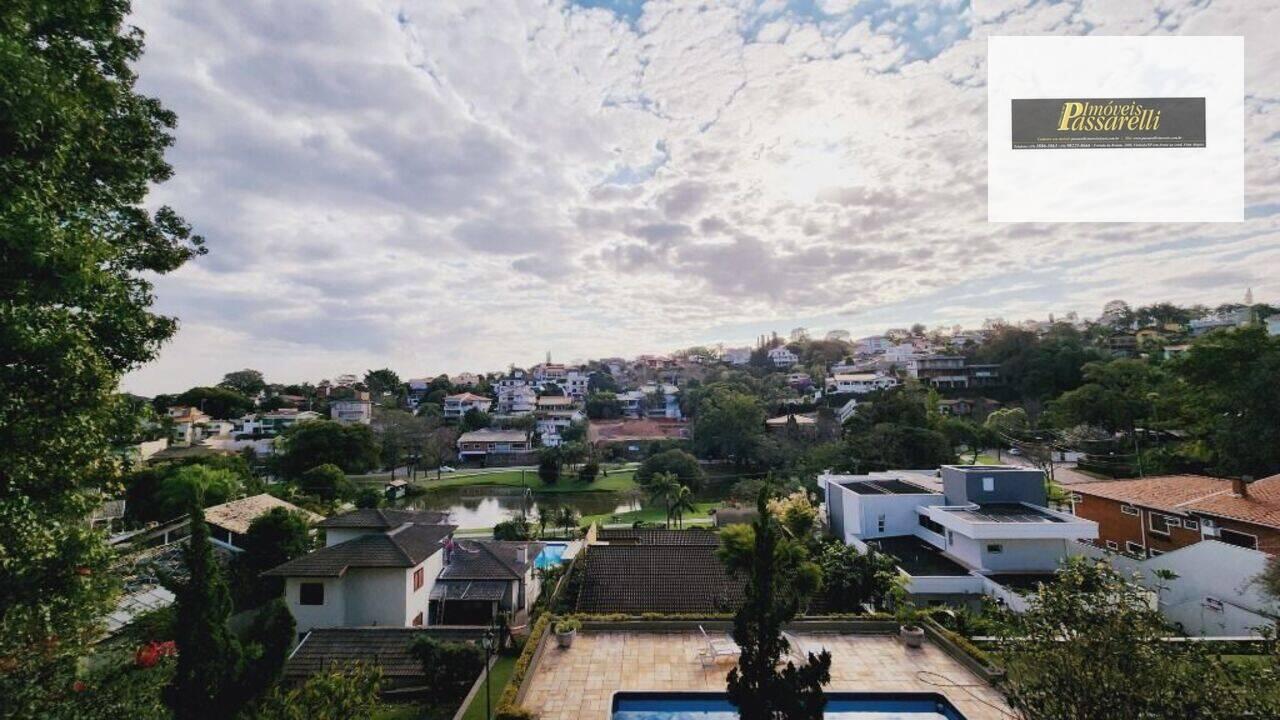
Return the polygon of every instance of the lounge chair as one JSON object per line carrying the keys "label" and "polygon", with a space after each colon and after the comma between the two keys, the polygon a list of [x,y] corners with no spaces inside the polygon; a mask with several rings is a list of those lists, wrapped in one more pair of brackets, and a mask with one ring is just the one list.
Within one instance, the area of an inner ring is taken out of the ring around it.
{"label": "lounge chair", "polygon": [[699,653],[699,657],[703,659],[704,663],[715,663],[720,657],[729,657],[736,658],[741,655],[741,648],[732,640],[727,638],[719,640],[711,638],[700,624],[698,628],[706,642],[706,648]]}
{"label": "lounge chair", "polygon": [[[785,631],[781,633],[783,639],[787,641],[789,648],[787,655],[794,661],[797,667],[802,667],[808,664],[810,651],[799,638]],[[779,662],[785,662],[786,658],[782,658]]]}

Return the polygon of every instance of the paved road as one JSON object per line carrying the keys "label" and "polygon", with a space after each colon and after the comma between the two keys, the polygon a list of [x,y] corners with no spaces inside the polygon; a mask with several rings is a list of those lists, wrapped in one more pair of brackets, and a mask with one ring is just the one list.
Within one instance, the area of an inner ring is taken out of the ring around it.
{"label": "paved road", "polygon": [[[1075,463],[1054,463],[1054,481],[1060,485],[1067,486],[1110,481],[1110,478],[1099,478],[1076,469]],[[1031,468],[1035,466],[1023,456],[1010,455],[1006,450],[1002,455],[1002,462],[1014,466]]]}

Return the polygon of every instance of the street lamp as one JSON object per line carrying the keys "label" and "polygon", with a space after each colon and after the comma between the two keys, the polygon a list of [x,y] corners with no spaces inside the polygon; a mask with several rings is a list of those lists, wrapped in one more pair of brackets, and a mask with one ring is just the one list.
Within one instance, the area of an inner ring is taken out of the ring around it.
{"label": "street lamp", "polygon": [[489,675],[490,661],[492,653],[496,646],[496,638],[492,628],[485,631],[481,639],[481,643],[485,653],[485,685],[486,707],[486,720],[492,719]]}

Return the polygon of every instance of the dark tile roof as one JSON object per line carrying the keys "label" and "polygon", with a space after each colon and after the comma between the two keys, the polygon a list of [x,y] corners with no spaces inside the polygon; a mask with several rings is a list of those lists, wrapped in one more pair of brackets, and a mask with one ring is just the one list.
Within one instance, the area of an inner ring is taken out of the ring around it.
{"label": "dark tile roof", "polygon": [[719,542],[717,533],[705,529],[673,530],[641,528],[637,529],[602,529],[598,531],[597,540],[614,544],[647,545],[682,545],[717,546]]}
{"label": "dark tile roof", "polygon": [[456,580],[438,580],[434,585],[431,592],[430,599],[435,600],[499,600],[508,594],[510,590],[510,581]]}
{"label": "dark tile roof", "polygon": [[328,669],[332,664],[347,665],[359,661],[381,666],[385,677],[411,679],[422,678],[422,664],[410,654],[410,646],[416,637],[427,635],[449,641],[477,640],[482,634],[485,628],[454,627],[417,628],[366,627],[362,628],[335,628],[315,629],[308,633],[286,662],[284,672],[286,678],[301,679]]}
{"label": "dark tile roof", "polygon": [[[521,579],[544,547],[544,543],[521,541],[469,540],[458,540],[451,549],[440,578],[444,580],[462,580]],[[522,563],[517,557],[520,548],[527,548],[526,560]]]}
{"label": "dark tile roof", "polygon": [[330,517],[318,523],[317,527],[325,528],[384,529],[389,530],[409,522],[424,524],[444,524],[448,518],[446,513],[431,511],[397,509],[363,508]]}
{"label": "dark tile roof", "polygon": [[715,554],[716,547],[705,545],[669,545],[663,546],[593,545],[587,549],[583,573],[583,582],[577,608],[581,612],[638,614],[648,612],[679,613],[720,613],[734,611],[743,601],[745,579],[730,576]]}
{"label": "dark tile roof", "polygon": [[443,548],[443,541],[455,531],[456,526],[429,524],[408,524],[390,532],[364,535],[345,542],[323,548],[285,563],[262,574],[272,576],[297,577],[337,577],[343,575],[349,567],[366,568],[412,568]]}

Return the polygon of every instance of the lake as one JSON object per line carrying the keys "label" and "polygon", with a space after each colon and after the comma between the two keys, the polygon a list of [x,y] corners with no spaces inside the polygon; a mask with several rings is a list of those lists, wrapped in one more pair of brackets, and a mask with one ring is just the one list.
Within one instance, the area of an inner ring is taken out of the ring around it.
{"label": "lake", "polygon": [[477,486],[434,490],[424,495],[403,499],[396,505],[428,510],[447,511],[450,515],[450,523],[462,529],[490,528],[500,522],[520,517],[522,512],[534,522],[540,512],[548,513],[550,518],[564,506],[571,506],[582,516],[602,514],[618,514],[641,509],[642,503],[640,494],[608,492],[583,492],[539,493],[512,487]]}

